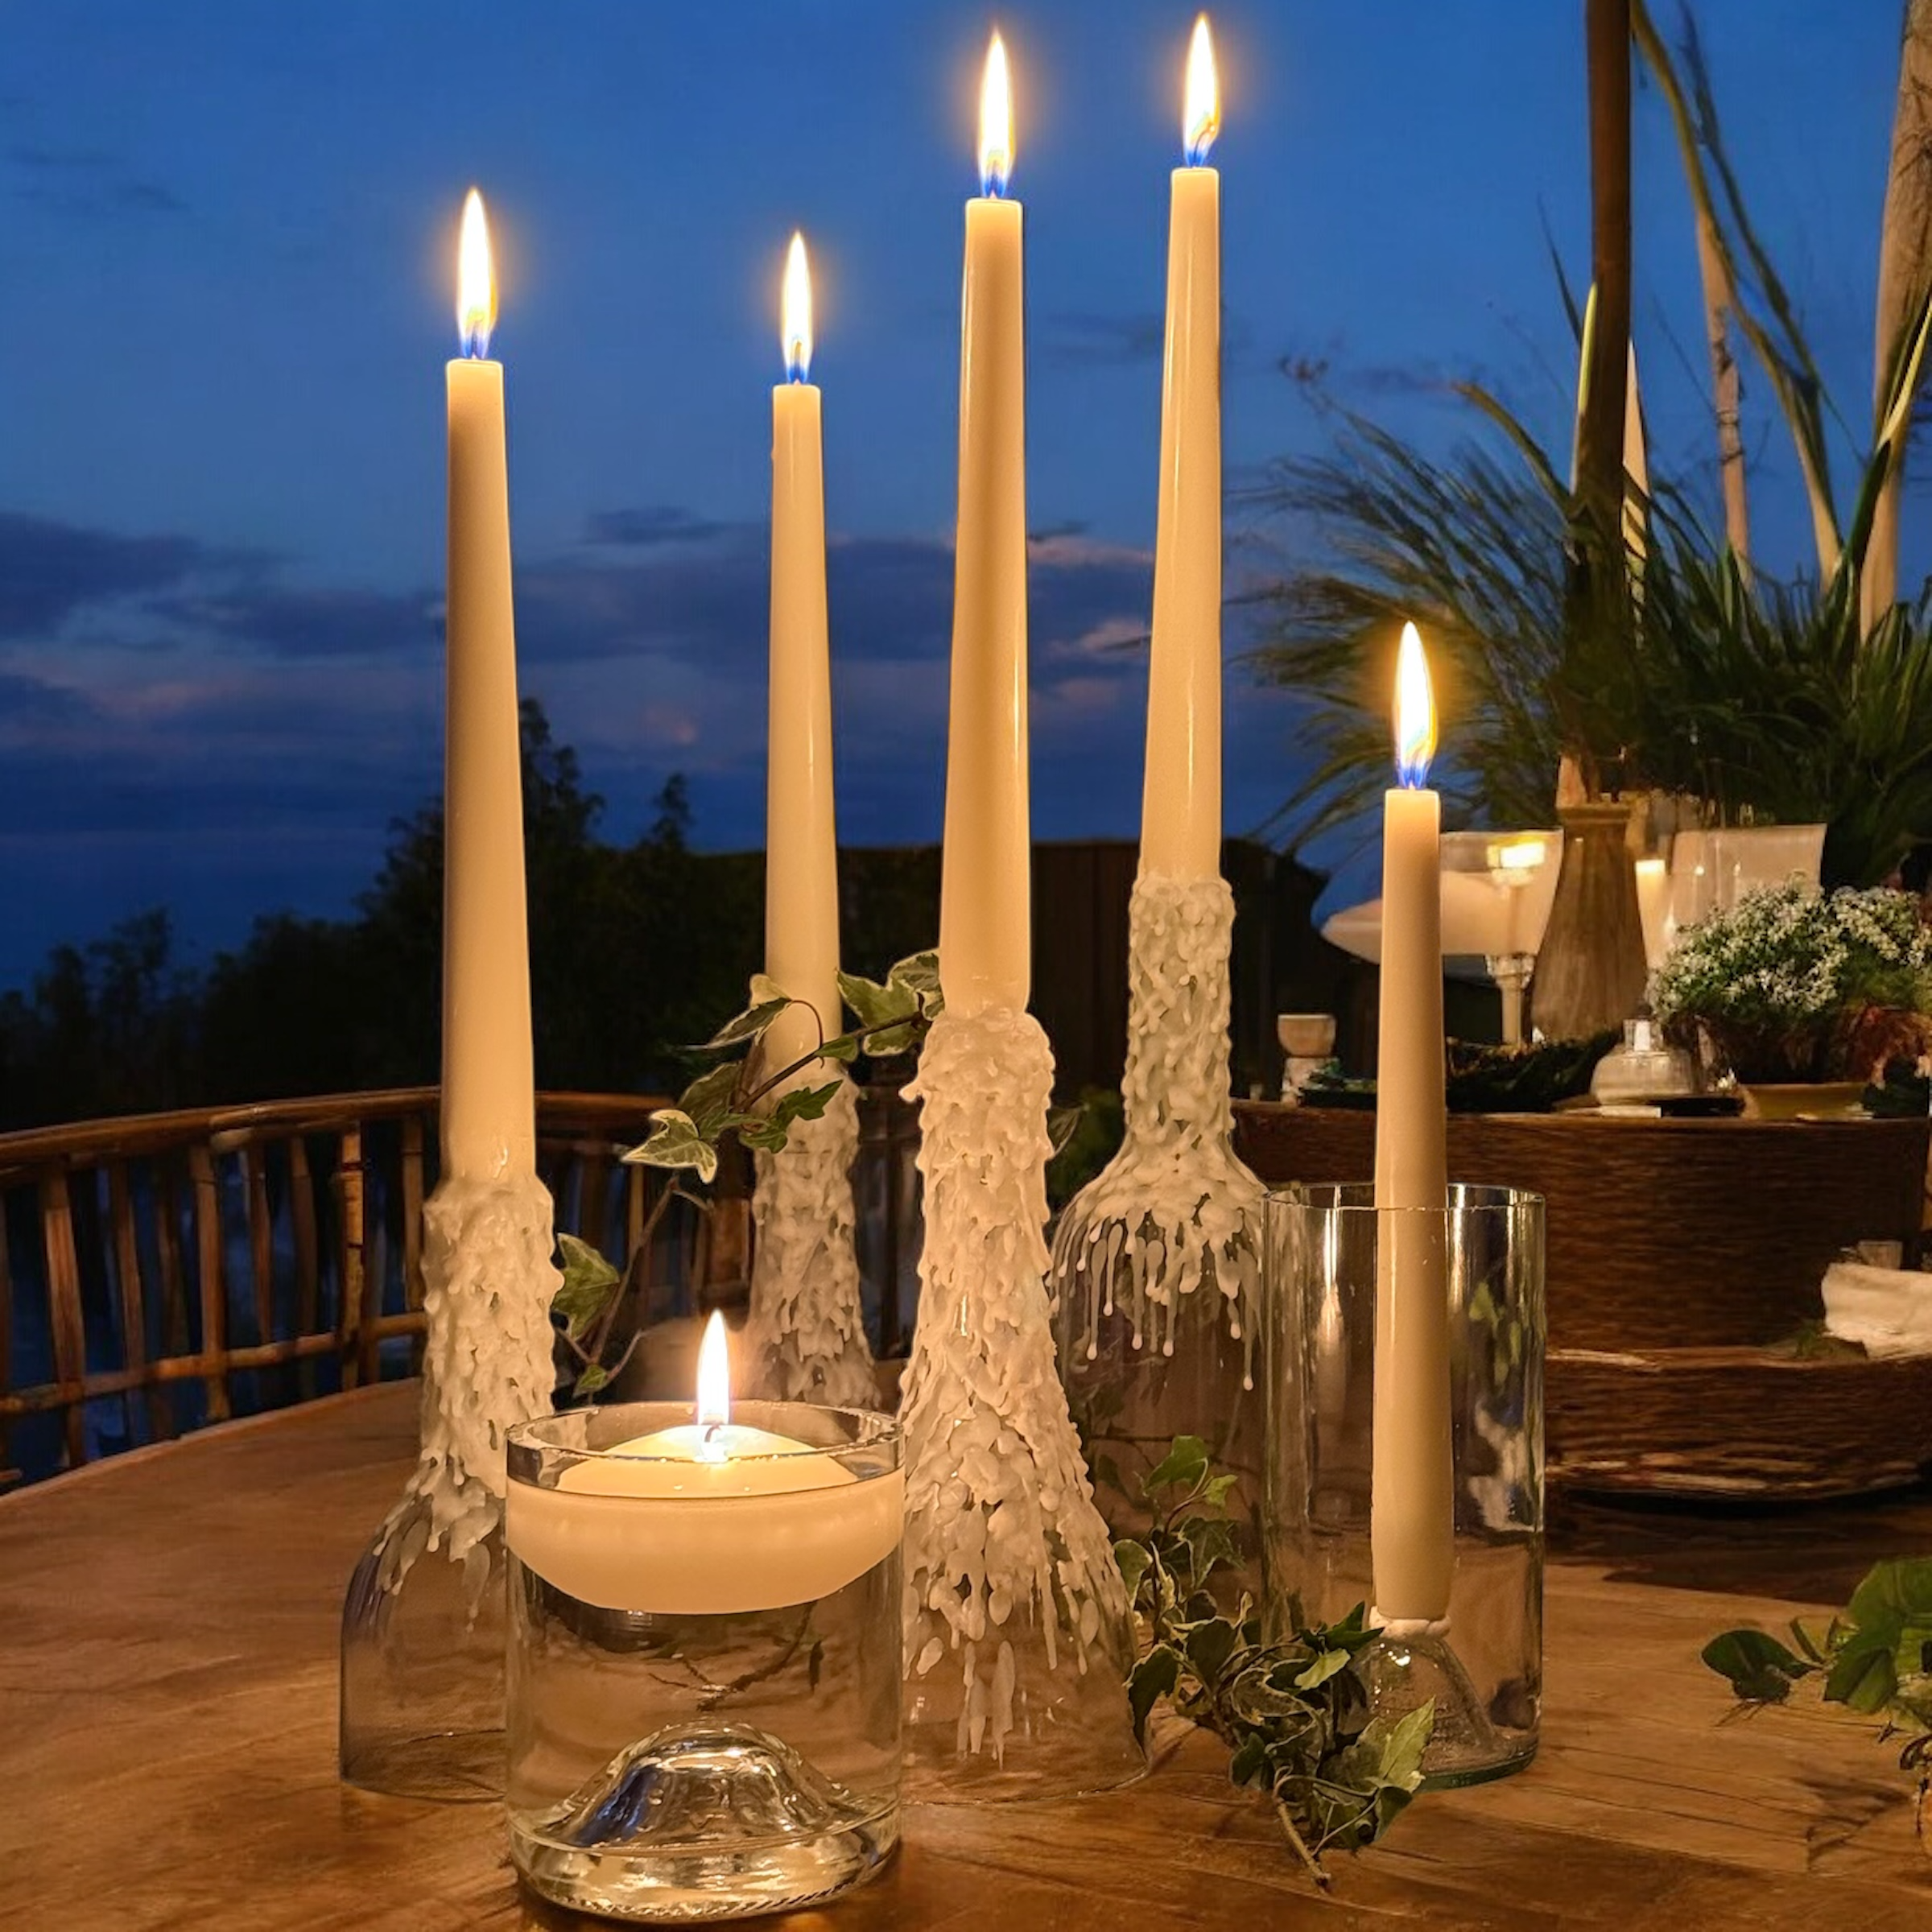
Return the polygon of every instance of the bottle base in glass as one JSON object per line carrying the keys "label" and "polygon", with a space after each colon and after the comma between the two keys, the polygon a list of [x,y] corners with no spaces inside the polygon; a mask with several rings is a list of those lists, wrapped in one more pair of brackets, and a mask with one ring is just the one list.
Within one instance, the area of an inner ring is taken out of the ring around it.
{"label": "bottle base in glass", "polygon": [[493,1531],[456,1561],[428,1544],[432,1516],[426,1501],[412,1496],[377,1531],[352,1575],[345,1600],[341,1631],[338,1761],[343,1781],[373,1793],[448,1802],[482,1802],[502,1797],[506,1759],[503,1687],[505,1555],[499,1531]]}
{"label": "bottle base in glass", "polygon": [[820,1905],[876,1874],[899,1839],[898,1798],[857,1794],[822,1776],[781,1740],[746,1727],[721,1726],[697,1732],[663,1731],[630,1747],[562,1803],[538,1812],[510,1807],[512,1860],[527,1886],[545,1899],[581,1912],[642,1922],[691,1922],[774,1913]]}
{"label": "bottle base in glass", "polygon": [[506,1742],[504,1731],[498,1729],[453,1732],[398,1733],[373,1739],[365,1737],[353,1748],[344,1746],[339,1774],[345,1783],[374,1794],[456,1803],[493,1802],[502,1796]]}
{"label": "bottle base in glass", "polygon": [[1427,1634],[1397,1638],[1384,1633],[1362,1653],[1357,1663],[1368,1686],[1372,1714],[1378,1719],[1400,1719],[1428,1702],[1434,1706],[1434,1721],[1422,1761],[1424,1790],[1460,1788],[1508,1776],[1526,1767],[1535,1755],[1539,1736],[1533,1719],[1527,1727],[1510,1724],[1493,1701],[1487,1706],[1448,1638]]}

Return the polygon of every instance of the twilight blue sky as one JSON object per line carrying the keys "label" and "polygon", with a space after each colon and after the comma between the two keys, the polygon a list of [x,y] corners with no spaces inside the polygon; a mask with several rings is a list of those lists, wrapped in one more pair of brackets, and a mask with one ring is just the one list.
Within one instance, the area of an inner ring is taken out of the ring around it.
{"label": "twilight blue sky", "polygon": [[[826,419],[842,836],[879,844],[936,836],[940,818],[961,200],[974,189],[972,112],[986,10],[882,0],[470,0],[464,6],[0,0],[0,986],[22,982],[50,944],[166,902],[196,947],[235,942],[259,910],[339,911],[374,870],[389,822],[440,784],[441,363],[452,351],[454,218],[472,180],[490,200],[500,252],[523,675],[609,803],[608,834],[634,836],[669,771],[689,774],[702,844],[755,844],[762,833],[764,530],[778,266],[794,224],[814,246]],[[1544,235],[1579,270],[1587,258],[1582,0],[1234,0],[1215,15],[1224,76],[1227,449],[1231,485],[1325,433],[1282,358],[1325,358],[1339,398],[1438,444],[1467,427],[1441,383],[1477,371],[1562,442],[1572,368]],[[1132,834],[1137,815],[1144,668],[1119,642],[1145,624],[1154,513],[1166,196],[1189,9],[1146,0],[1033,0],[999,14],[1014,60],[1020,142],[1013,191],[1027,204],[1036,831],[1042,837]],[[1872,289],[1897,47],[1893,0],[1695,0],[1742,177],[1851,420],[1866,415]],[[1637,341],[1659,465],[1701,465],[1708,444],[1689,215],[1660,104],[1639,97]],[[1264,819],[1298,769],[1294,710],[1231,670],[1228,816],[1236,830]],[[1803,560],[1781,432],[1754,383],[1760,551],[1773,567]],[[1264,555],[1236,545],[1234,584]]]}

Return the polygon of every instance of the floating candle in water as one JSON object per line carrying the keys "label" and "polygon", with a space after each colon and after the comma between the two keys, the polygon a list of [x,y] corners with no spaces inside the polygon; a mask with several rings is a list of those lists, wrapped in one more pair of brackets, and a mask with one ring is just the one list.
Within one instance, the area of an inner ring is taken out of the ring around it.
{"label": "floating candle in water", "polygon": [[[596,1606],[664,1615],[725,1614],[766,1610],[814,1600],[843,1587],[883,1559],[899,1538],[903,1514],[903,1473],[898,1470],[862,1482],[832,1448],[731,1420],[729,1348],[721,1315],[712,1314],[701,1352],[693,1419],[629,1439],[568,1463],[550,1488],[515,1480],[509,1485],[506,1534],[518,1559],[556,1587]],[[815,1413],[803,1405],[773,1406],[805,1419]]]}

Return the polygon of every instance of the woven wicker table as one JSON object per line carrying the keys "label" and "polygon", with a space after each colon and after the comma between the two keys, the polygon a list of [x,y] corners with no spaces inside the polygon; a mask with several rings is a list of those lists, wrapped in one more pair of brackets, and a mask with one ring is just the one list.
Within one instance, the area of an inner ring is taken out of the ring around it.
{"label": "woven wicker table", "polygon": [[[1932,1358],[1876,1360],[1796,1350],[1791,1339],[1823,1315],[1820,1283],[1827,1264],[1858,1241],[1912,1239],[1922,1223],[1931,1121],[1803,1122],[1613,1118],[1577,1115],[1452,1115],[1448,1127],[1451,1179],[1517,1186],[1544,1195],[1548,1220],[1548,1464],[1552,1481],[1597,1489],[1789,1499],[1852,1494],[1912,1483],[1932,1458]],[[1373,1113],[1241,1102],[1236,1135],[1244,1158],[1269,1183],[1361,1181],[1373,1172]]]}
{"label": "woven wicker table", "polygon": [[[1340,1865],[1333,1901],[1311,1893],[1258,1802],[1229,1790],[1216,1748],[1190,1735],[1136,1788],[1063,1806],[914,1811],[902,1855],[879,1881],[828,1912],[773,1923],[835,1932],[936,1928],[1117,1932],[1127,1927],[1492,1929],[1665,1926],[1714,1932],[1843,1927],[1890,1932],[1932,1927],[1932,1863],[1914,1845],[1904,1784],[1862,1730],[1812,1713],[1773,1713],[1744,1729],[1723,1724],[1724,1692],[1695,1659],[1702,1639],[1730,1621],[1788,1616],[1790,1596],[1838,1600],[1874,1554],[1932,1545],[1932,1501],[1808,1512],[1806,1524],[1601,1511],[1571,1525],[1580,1552],[1552,1568],[1548,1601],[1549,1695],[1542,1757],[1515,1781],[1422,1802],[1381,1849]],[[583,1925],[526,1902],[507,1869],[500,1810],[381,1799],[340,1788],[334,1776],[336,1627],[342,1580],[370,1524],[393,1497],[413,1455],[414,1385],[366,1389],[109,1461],[0,1500],[0,1923],[80,1932],[431,1932]]]}

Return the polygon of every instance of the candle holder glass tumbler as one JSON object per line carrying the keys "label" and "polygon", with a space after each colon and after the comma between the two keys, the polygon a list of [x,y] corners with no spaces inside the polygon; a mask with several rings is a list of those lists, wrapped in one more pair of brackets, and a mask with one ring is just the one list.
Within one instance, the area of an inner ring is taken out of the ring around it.
{"label": "candle holder glass tumbler", "polygon": [[1375,1602],[1371,1546],[1378,1253],[1397,1216],[1429,1217],[1447,1262],[1453,1456],[1454,1569],[1447,1617],[1423,1626],[1393,1626],[1359,1658],[1374,1714],[1395,1718],[1433,1699],[1435,1724],[1422,1767],[1428,1787],[1477,1783],[1523,1768],[1537,1750],[1541,1706],[1543,1507],[1544,1220],[1542,1198],[1505,1187],[1452,1185],[1443,1209],[1377,1209],[1371,1185],[1289,1187],[1268,1197],[1265,1282],[1269,1455],[1264,1513],[1265,1610],[1277,1634],[1285,1630],[1297,1608],[1326,1621]]}
{"label": "candle holder glass tumbler", "polygon": [[735,1403],[732,1421],[787,1439],[783,1447],[701,1469],[687,1455],[616,1453],[642,1438],[691,1424],[689,1404],[646,1402],[580,1410],[522,1426],[509,1439],[508,1811],[513,1861],[532,1890],[567,1907],[628,1920],[688,1922],[820,1904],[877,1872],[898,1843],[901,1777],[901,1563],[905,1484],[898,1424],[877,1414],[795,1403]]}

